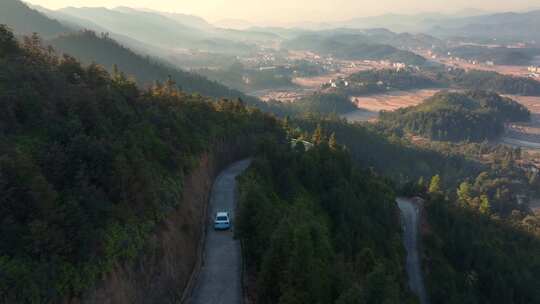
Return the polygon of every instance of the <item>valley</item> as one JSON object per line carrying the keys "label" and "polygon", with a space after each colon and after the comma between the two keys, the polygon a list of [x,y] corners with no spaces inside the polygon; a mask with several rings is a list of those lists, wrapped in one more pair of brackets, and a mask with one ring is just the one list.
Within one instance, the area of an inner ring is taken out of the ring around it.
{"label": "valley", "polygon": [[432,2],[429,7],[414,1],[363,3],[345,0],[335,6],[311,1],[253,3],[231,0],[226,3],[119,0],[100,7],[85,1],[1,0],[0,11],[0,303],[114,303],[295,304],[419,304],[523,304],[540,303],[540,183],[540,61],[539,10],[514,3],[501,4],[478,0],[479,10],[446,1]]}

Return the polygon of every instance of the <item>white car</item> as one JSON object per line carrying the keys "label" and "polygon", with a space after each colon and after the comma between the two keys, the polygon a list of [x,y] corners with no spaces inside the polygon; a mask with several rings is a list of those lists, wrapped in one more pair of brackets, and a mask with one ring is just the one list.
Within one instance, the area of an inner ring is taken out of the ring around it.
{"label": "white car", "polygon": [[230,219],[228,212],[217,212],[214,222],[214,229],[217,230],[227,230],[231,228],[231,224]]}

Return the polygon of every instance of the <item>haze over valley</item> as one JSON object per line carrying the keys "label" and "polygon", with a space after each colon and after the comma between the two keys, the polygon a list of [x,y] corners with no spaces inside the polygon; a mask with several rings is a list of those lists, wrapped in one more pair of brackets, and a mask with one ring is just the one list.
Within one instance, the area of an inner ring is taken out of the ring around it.
{"label": "haze over valley", "polygon": [[41,0],[1,0],[0,5],[0,269],[0,303],[153,303],[302,304],[306,303],[363,304],[540,303],[540,43],[540,1],[351,1],[274,1],[270,3],[242,0],[221,1]]}

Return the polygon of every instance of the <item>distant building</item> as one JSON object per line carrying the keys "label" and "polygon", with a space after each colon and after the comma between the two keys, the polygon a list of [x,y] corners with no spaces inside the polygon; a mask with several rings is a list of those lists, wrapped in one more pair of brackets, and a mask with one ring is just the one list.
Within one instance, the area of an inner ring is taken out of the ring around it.
{"label": "distant building", "polygon": [[329,86],[333,88],[342,87],[347,87],[349,86],[349,82],[343,79],[339,79],[335,80],[333,79],[328,82]]}
{"label": "distant building", "polygon": [[492,61],[486,61],[486,65],[490,66],[494,66],[496,64]]}
{"label": "distant building", "polygon": [[407,66],[405,63],[401,63],[399,62],[397,63],[393,63],[392,66],[398,71],[402,70],[408,67]]}
{"label": "distant building", "polygon": [[529,66],[528,69],[529,72],[534,73],[540,73],[540,67],[536,66]]}

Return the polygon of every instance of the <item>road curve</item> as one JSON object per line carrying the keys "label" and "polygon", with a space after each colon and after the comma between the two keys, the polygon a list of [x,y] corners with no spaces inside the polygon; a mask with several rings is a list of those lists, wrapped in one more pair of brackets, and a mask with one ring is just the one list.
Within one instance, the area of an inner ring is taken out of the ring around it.
{"label": "road curve", "polygon": [[408,275],[410,288],[419,298],[421,304],[428,304],[428,301],[425,289],[421,267],[421,262],[418,245],[418,239],[419,231],[418,233],[419,221],[419,209],[411,200],[404,198],[399,198],[396,200],[401,213],[402,223],[404,234],[403,242],[407,252],[406,265],[406,270]]}
{"label": "road curve", "polygon": [[[207,230],[202,268],[191,299],[188,303],[197,304],[242,304],[241,272],[242,264],[240,241],[233,239],[233,231],[214,231],[209,220]],[[236,185],[236,177],[244,171],[250,165],[250,160],[245,160],[233,164],[223,171],[216,179],[214,183],[211,195],[209,209],[209,216],[212,217],[218,211],[229,211],[233,220],[236,204],[236,199],[235,195]]]}

